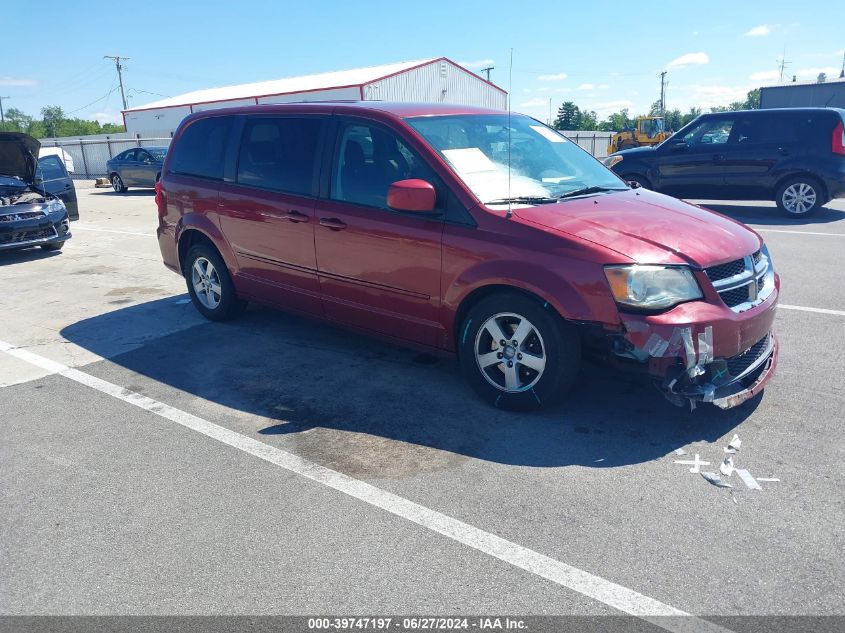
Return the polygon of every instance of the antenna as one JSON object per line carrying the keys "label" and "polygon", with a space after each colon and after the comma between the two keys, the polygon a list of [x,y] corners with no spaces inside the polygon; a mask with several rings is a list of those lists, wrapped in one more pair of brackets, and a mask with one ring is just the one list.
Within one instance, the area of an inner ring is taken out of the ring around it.
{"label": "antenna", "polygon": [[785,54],[786,47],[784,45],[783,53],[782,57],[778,60],[779,66],[779,83],[783,83],[783,77],[785,68],[792,64],[790,62],[786,61]]}
{"label": "antenna", "polygon": [[491,65],[489,66],[481,69],[481,72],[484,72],[486,75],[486,79],[488,83],[491,81],[490,76],[491,71],[495,68]]}
{"label": "antenna", "polygon": [[508,209],[506,213],[506,218],[510,219],[512,215],[511,188],[511,109],[512,85],[513,47],[510,51],[509,78],[508,103],[508,197]]}

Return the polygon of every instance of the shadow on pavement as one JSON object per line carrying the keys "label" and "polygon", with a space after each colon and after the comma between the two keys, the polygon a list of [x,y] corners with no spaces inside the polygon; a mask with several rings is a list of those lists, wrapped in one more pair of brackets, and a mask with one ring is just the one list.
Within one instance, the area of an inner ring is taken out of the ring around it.
{"label": "shadow on pavement", "polygon": [[723,202],[695,201],[701,206],[745,223],[772,226],[780,226],[785,228],[808,225],[821,225],[839,221],[845,219],[845,211],[828,207],[822,207],[814,215],[804,218],[792,218],[785,216],[772,202],[765,206],[752,204],[740,205]]}
{"label": "shadow on pavement", "polygon": [[[722,411],[708,404],[692,412],[672,406],[651,385],[600,367],[586,366],[579,381],[564,404],[549,410],[528,414],[506,413],[483,404],[465,384],[456,362],[431,358],[378,340],[264,308],[253,309],[237,322],[221,323],[199,321],[193,307],[180,296],[131,306],[75,323],[60,332],[68,340],[127,369],[200,398],[263,418],[256,427],[259,434],[295,436],[307,457],[336,466],[338,447],[326,446],[326,439],[305,432],[321,427],[371,436],[364,449],[378,459],[409,460],[407,443],[504,464],[549,467],[575,464],[600,468],[639,463],[661,457],[680,446],[699,440],[714,441],[742,422],[759,403],[759,397],[734,410]],[[185,327],[186,318],[197,323],[175,333],[161,334]],[[118,353],[133,343],[141,346],[129,352]]]}
{"label": "shadow on pavement", "polygon": [[101,195],[118,197],[134,197],[138,196],[143,197],[151,197],[155,195],[155,190],[152,188],[130,188],[128,191],[120,193],[115,192],[112,188],[102,188],[92,191],[92,195]]}
{"label": "shadow on pavement", "polygon": [[19,250],[14,250],[0,251],[0,266],[12,265],[13,264],[24,263],[36,260],[45,259],[61,255],[61,251],[51,251],[45,250],[37,246]]}

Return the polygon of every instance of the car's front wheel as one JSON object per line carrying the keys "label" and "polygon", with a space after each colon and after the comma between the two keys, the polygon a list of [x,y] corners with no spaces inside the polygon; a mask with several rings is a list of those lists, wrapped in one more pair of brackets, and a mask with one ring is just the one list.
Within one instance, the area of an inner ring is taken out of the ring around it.
{"label": "car's front wheel", "polygon": [[581,347],[577,331],[553,312],[531,297],[516,293],[502,293],[486,297],[472,307],[463,322],[460,332],[460,362],[465,377],[472,387],[488,402],[499,408],[514,410],[530,410],[551,403],[562,397],[574,380],[580,367]]}
{"label": "car's front wheel", "polygon": [[113,190],[117,193],[121,193],[126,192],[128,188],[124,184],[119,174],[113,174],[110,178]]}
{"label": "car's front wheel", "polygon": [[231,319],[241,314],[247,306],[247,302],[238,298],[226,265],[219,253],[208,244],[202,243],[193,246],[189,251],[185,261],[184,272],[190,297],[196,309],[208,319],[218,321]]}
{"label": "car's front wheel", "polygon": [[788,180],[782,184],[777,193],[776,203],[781,211],[786,215],[793,218],[807,217],[813,214],[826,202],[821,184],[813,178],[801,176]]}

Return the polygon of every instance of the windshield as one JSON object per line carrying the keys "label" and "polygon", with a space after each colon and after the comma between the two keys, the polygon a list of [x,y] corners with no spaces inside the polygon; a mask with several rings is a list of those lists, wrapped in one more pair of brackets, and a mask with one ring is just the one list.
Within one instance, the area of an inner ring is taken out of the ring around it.
{"label": "windshield", "polygon": [[[525,203],[554,202],[560,196],[576,191],[590,189],[589,193],[608,190],[622,190],[628,188],[619,178],[579,147],[548,127],[529,117],[514,114],[510,115],[510,134],[507,114],[416,117],[405,120],[449,163],[455,173],[484,204],[504,204],[510,201]],[[508,173],[508,141],[510,135],[510,177]]]}
{"label": "windshield", "polygon": [[154,160],[159,161],[163,161],[167,152],[167,148],[145,148],[152,156]]}

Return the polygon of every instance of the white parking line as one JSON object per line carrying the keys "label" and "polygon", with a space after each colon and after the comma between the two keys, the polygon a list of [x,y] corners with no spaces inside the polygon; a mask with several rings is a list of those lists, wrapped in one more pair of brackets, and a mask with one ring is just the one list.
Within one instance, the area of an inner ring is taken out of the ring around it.
{"label": "white parking line", "polygon": [[71,226],[72,231],[78,230],[120,234],[131,235],[155,238],[157,236],[153,233],[146,233],[99,228],[87,226],[80,226],[75,224]]}
{"label": "white parking line", "polygon": [[753,227],[755,231],[762,232],[791,234],[825,236],[845,237],[845,234],[837,233],[816,232],[806,231],[787,230],[769,229]]}
{"label": "white parking line", "polygon": [[449,516],[369,484],[213,423],[189,413],[4,342],[0,340],[0,351],[67,378],[167,419],[189,429],[412,522],[486,554],[626,613],[648,621],[667,630],[677,632],[703,631],[724,633],[728,630],[632,590],[522,546]]}
{"label": "white parking line", "polygon": [[790,305],[786,304],[779,304],[778,307],[783,309],[816,313],[840,316],[845,316],[845,311],[801,306]]}

